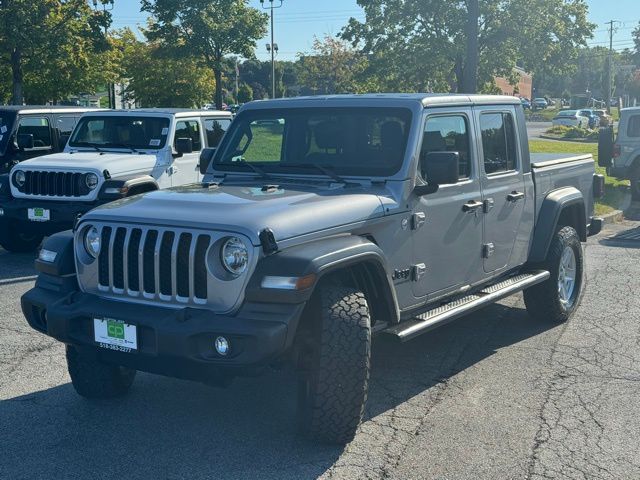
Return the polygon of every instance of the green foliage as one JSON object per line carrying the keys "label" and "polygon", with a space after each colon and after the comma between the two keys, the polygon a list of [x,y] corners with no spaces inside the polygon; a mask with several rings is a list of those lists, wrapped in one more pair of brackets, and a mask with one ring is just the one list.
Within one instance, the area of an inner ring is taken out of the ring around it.
{"label": "green foliage", "polygon": [[238,99],[237,99],[239,103],[244,103],[249,102],[253,100],[253,89],[249,85],[245,83],[240,83],[238,90]]}
{"label": "green foliage", "polygon": [[111,23],[110,12],[94,11],[86,0],[11,0],[0,3],[0,64],[11,73],[13,103],[22,103],[23,97],[30,102],[40,102],[63,99],[71,93],[94,90],[99,84],[104,84],[109,74],[108,69],[109,45],[102,30]]}
{"label": "green foliage", "polygon": [[546,134],[557,137],[567,139],[580,139],[588,141],[596,141],[597,143],[599,132],[598,134],[598,130],[593,130],[577,127],[572,127],[559,125],[552,127],[545,132]]}
{"label": "green foliage", "polygon": [[[439,91],[460,90],[469,57],[466,29],[469,17],[468,0],[358,0],[366,15],[366,21],[362,22],[352,18],[341,35],[368,56],[370,61],[369,76],[375,76],[383,89],[410,91]],[[477,85],[481,87],[490,85],[495,75],[510,77],[517,63],[535,75],[544,75],[553,72],[570,72],[572,68],[570,60],[576,56],[577,47],[584,44],[594,27],[586,18],[587,8],[584,0],[479,0],[479,29],[477,50],[479,54]]]}
{"label": "green foliage", "polygon": [[299,55],[298,68],[298,77],[300,82],[314,94],[359,93],[370,90],[369,86],[358,81],[367,69],[367,58],[352,48],[345,42],[327,35],[323,40],[315,38],[313,45],[313,53],[309,55]]}
{"label": "green foliage", "polygon": [[222,79],[225,56],[233,54],[253,59],[257,40],[266,35],[267,15],[248,5],[248,0],[142,0],[142,10],[150,13],[153,17],[147,35],[150,40],[162,42],[163,47],[176,53],[184,52],[201,60],[214,72],[216,82],[215,89],[215,99],[218,109],[222,104]]}
{"label": "green foliage", "polygon": [[214,88],[215,81],[210,70],[198,64],[197,60],[191,57],[183,57],[179,59],[168,55],[158,43],[139,41],[130,30],[125,30],[119,34],[116,41],[123,53],[122,68],[121,74],[126,81],[125,98],[130,101],[135,101],[142,107],[180,107],[187,108],[200,107],[208,101]]}

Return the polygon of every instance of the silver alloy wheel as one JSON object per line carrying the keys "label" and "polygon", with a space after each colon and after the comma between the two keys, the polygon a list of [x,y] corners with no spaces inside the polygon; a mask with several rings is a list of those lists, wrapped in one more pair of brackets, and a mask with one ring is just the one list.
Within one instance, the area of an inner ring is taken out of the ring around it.
{"label": "silver alloy wheel", "polygon": [[573,248],[569,246],[566,246],[563,251],[561,256],[558,277],[558,292],[561,303],[566,306],[571,304],[576,282],[576,257]]}

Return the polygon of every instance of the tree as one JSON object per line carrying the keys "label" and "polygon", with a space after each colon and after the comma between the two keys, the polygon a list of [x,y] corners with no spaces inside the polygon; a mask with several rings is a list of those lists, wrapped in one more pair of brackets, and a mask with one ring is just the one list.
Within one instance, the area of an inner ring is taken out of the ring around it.
{"label": "tree", "polygon": [[42,88],[55,86],[52,99],[59,99],[69,94],[80,85],[87,87],[91,82],[91,71],[87,78],[84,74],[88,69],[93,54],[108,48],[103,30],[110,24],[111,18],[109,12],[94,12],[86,0],[3,0],[0,4],[0,61],[11,69],[12,103],[21,104],[25,95],[25,83],[28,81],[32,87],[31,91],[42,99],[48,91]]}
{"label": "tree", "polygon": [[150,40],[158,40],[169,49],[185,51],[202,60],[215,75],[215,102],[218,109],[222,108],[222,77],[225,55],[234,54],[253,59],[257,40],[266,35],[267,15],[248,5],[248,0],[142,0],[142,10],[150,13],[154,17],[147,33]]}
{"label": "tree", "polygon": [[253,100],[253,89],[249,85],[245,83],[240,83],[238,90],[238,97],[237,99],[238,103],[244,103],[249,102]]}
{"label": "tree", "polygon": [[366,15],[366,22],[361,22],[352,18],[340,35],[369,56],[369,77],[375,76],[387,89],[416,90],[450,90],[472,93],[480,86],[491,84],[495,76],[511,76],[514,67],[519,64],[532,73],[568,72],[578,46],[583,45],[595,27],[586,20],[587,7],[583,0],[358,0]]}
{"label": "tree", "polygon": [[323,39],[315,38],[313,44],[313,53],[309,55],[298,54],[298,77],[300,82],[315,94],[356,93],[362,90],[358,81],[358,77],[366,68],[366,58],[342,40],[326,35]]}
{"label": "tree", "polygon": [[198,64],[196,59],[188,57],[179,59],[167,54],[158,43],[138,41],[131,30],[125,30],[119,34],[116,41],[123,51],[123,59],[121,76],[125,85],[124,96],[129,101],[134,101],[144,107],[180,107],[185,108],[202,107],[210,98],[215,80],[212,73],[209,69]]}

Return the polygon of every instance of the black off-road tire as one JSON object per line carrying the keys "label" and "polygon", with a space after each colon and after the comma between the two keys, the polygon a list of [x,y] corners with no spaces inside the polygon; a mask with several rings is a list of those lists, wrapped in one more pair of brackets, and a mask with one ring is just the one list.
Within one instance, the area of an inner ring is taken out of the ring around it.
{"label": "black off-road tire", "polygon": [[[532,317],[538,320],[556,323],[562,323],[568,320],[578,307],[583,293],[584,279],[584,257],[579,235],[573,227],[565,226],[554,235],[545,261],[535,267],[550,271],[550,278],[523,291],[527,311]],[[571,248],[575,256],[576,271],[574,288],[568,302],[561,302],[558,283],[561,259],[565,248]]]}
{"label": "black off-road tire", "polygon": [[43,235],[33,234],[28,234],[17,231],[13,225],[2,225],[3,228],[6,228],[6,231],[0,234],[0,245],[6,250],[13,253],[28,253],[36,251],[42,242],[43,238]]}
{"label": "black off-road tire", "polygon": [[105,398],[111,398],[123,395],[129,390],[135,378],[136,370],[129,369],[124,367],[104,363],[96,359],[83,356],[73,346],[67,346],[66,350],[66,354],[68,369],[72,382],[74,388],[78,394],[86,398],[96,399]]}
{"label": "black off-road tire", "polygon": [[632,167],[630,174],[630,187],[632,199],[634,201],[640,201],[640,160]]}
{"label": "black off-road tire", "polygon": [[367,397],[370,366],[371,336],[369,308],[364,294],[351,287],[328,284],[320,287],[316,304],[321,311],[313,325],[310,337],[311,346],[306,357],[307,368],[303,368],[300,374],[298,398],[298,414],[301,431],[313,440],[337,444],[346,444],[353,439],[362,418]]}

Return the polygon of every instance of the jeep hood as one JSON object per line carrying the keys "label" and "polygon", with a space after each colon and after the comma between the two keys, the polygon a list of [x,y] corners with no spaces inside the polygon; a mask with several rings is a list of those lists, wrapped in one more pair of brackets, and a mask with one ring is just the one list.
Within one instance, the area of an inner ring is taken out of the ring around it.
{"label": "jeep hood", "polygon": [[157,156],[153,154],[142,154],[119,152],[102,152],[80,151],[78,152],[64,152],[38,157],[21,162],[17,168],[29,170],[43,169],[48,170],[73,170],[84,171],[91,170],[100,174],[106,169],[114,177],[135,171],[144,170],[150,170],[157,164]]}
{"label": "jeep hood", "polygon": [[[83,222],[94,220],[163,226],[172,225],[187,228],[194,228],[235,232],[248,236],[255,245],[259,245],[258,233],[265,228],[271,228],[277,241],[355,223],[382,216],[385,210],[380,196],[372,192],[371,187],[363,188],[359,186],[341,187],[287,186],[263,191],[262,186],[233,185],[208,188],[195,184],[189,186],[159,191],[124,199],[98,207],[83,217]],[[381,187],[380,194],[387,192]]]}

